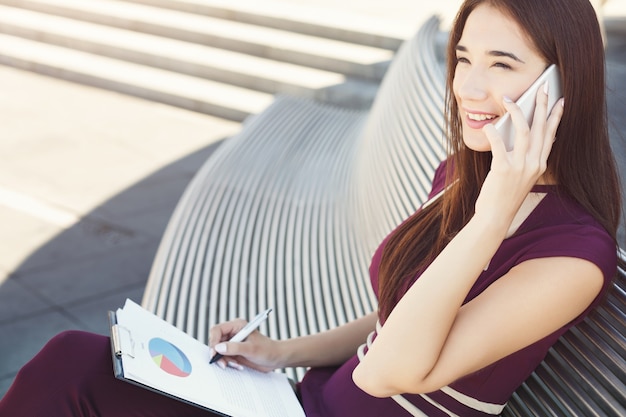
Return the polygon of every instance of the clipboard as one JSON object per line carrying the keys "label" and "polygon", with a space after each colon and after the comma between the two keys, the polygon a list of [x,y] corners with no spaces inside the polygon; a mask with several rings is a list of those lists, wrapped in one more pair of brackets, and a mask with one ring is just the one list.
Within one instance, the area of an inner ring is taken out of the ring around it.
{"label": "clipboard", "polygon": [[115,311],[108,311],[108,316],[110,331],[111,350],[112,354],[113,371],[116,378],[140,387],[185,403],[205,410],[217,415],[227,417],[235,417],[191,401],[189,401],[177,396],[131,379],[127,379],[124,375],[123,358],[125,356],[130,358],[134,358],[134,343],[131,331],[117,322],[117,317]]}
{"label": "clipboard", "polygon": [[113,369],[115,377],[119,379],[123,379],[123,367],[121,357],[123,355],[123,351],[119,342],[118,326],[115,312],[111,311],[108,311],[109,328],[111,333],[110,337],[111,343]]}
{"label": "clipboard", "polygon": [[216,365],[209,364],[210,352],[208,347],[130,300],[126,300],[124,307],[108,313],[113,371],[116,378],[224,417],[260,417],[264,416],[305,417],[304,412],[286,375],[278,372],[263,373],[250,369],[241,371],[228,368],[224,371]]}

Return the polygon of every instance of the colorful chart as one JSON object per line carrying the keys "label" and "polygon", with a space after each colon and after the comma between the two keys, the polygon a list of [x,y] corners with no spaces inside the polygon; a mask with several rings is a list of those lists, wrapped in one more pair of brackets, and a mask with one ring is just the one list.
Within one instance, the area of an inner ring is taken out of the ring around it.
{"label": "colorful chart", "polygon": [[190,375],[192,370],[191,364],[185,354],[178,348],[172,344],[160,338],[154,338],[149,341],[148,348],[153,360],[161,369],[169,374],[180,377],[186,377]]}

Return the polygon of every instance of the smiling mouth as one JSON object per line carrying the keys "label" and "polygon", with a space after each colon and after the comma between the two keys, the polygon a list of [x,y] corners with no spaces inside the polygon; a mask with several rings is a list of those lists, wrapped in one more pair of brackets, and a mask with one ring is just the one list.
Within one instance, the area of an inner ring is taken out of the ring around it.
{"label": "smiling mouth", "polygon": [[467,112],[466,113],[467,117],[471,120],[476,121],[484,121],[493,120],[497,118],[498,117],[497,115],[485,114],[475,114]]}

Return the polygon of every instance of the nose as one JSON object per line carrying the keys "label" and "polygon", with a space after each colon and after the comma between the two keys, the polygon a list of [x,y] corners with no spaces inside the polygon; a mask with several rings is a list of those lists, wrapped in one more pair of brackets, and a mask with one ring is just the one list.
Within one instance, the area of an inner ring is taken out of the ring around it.
{"label": "nose", "polygon": [[469,101],[479,101],[485,99],[488,95],[485,75],[477,68],[471,68],[455,75],[455,83],[457,87],[457,94],[462,100]]}

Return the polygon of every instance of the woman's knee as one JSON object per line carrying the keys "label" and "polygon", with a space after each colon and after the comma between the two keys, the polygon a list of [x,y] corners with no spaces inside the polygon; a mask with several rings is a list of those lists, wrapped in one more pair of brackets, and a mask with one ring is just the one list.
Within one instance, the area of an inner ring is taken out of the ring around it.
{"label": "woman's knee", "polygon": [[44,348],[45,349],[49,349],[54,351],[59,350],[70,350],[78,346],[80,346],[84,343],[91,340],[95,337],[100,338],[105,337],[95,334],[77,330],[68,330],[62,332],[51,338]]}
{"label": "woman's knee", "polygon": [[98,357],[102,357],[104,351],[109,349],[110,343],[108,337],[80,331],[71,330],[62,332],[50,339],[37,355],[20,370],[20,374],[25,375],[33,374],[34,377],[41,376],[45,374],[57,374],[66,375],[73,369],[80,369],[84,370],[94,364]]}

